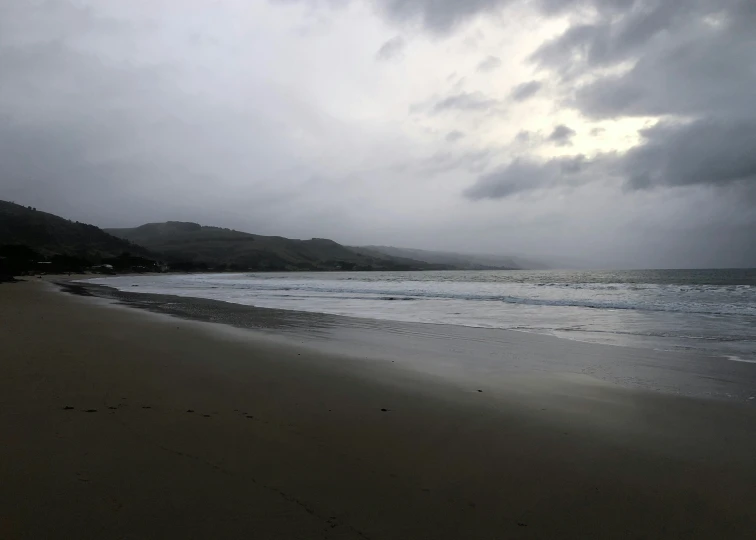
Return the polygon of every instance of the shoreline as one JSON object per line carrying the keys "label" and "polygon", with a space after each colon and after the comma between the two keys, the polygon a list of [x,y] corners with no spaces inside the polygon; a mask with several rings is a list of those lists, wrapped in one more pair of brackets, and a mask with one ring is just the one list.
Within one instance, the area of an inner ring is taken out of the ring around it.
{"label": "shoreline", "polygon": [[[278,291],[279,278],[288,279],[284,275],[276,276],[272,286],[250,275],[251,287],[262,291],[248,296],[237,288],[237,279],[244,289],[246,277],[234,277],[230,289],[225,290],[225,278],[219,275],[220,282],[210,278],[207,284],[175,278],[92,280],[99,284],[118,288],[125,292],[143,291],[142,287],[154,294],[185,295],[273,309],[294,310],[400,323],[417,323],[508,330],[556,337],[580,342],[713,357],[725,360],[756,363],[751,318],[739,315],[739,307],[751,312],[741,297],[731,291],[723,294],[735,294],[732,306],[710,306],[706,308],[693,304],[688,294],[679,306],[669,300],[669,294],[676,294],[676,286],[666,292],[660,309],[643,307],[656,304],[643,293],[630,292],[631,296],[641,294],[634,300],[623,299],[624,293],[613,299],[604,297],[599,283],[598,297],[585,304],[595,294],[578,292],[580,299],[564,304],[559,300],[542,305],[541,297],[549,287],[530,291],[512,292],[514,296],[499,306],[496,302],[471,303],[453,300],[451,304],[426,300],[424,291],[413,297],[413,291],[400,286],[390,293],[382,294],[383,286],[373,290],[371,284],[350,285],[353,278],[344,274],[331,285],[312,274],[306,281],[282,282]],[[345,286],[350,292],[345,296],[338,293],[335,299],[319,297],[332,288],[338,292]],[[388,303],[379,300],[416,300],[412,302]],[[366,287],[368,297],[361,297],[362,286]],[[624,286],[609,286],[614,292]],[[555,292],[546,292],[544,298],[550,298]],[[633,291],[638,290],[631,284],[625,284]],[[531,303],[528,299],[530,294],[535,295]],[[315,280],[311,287],[309,279]]]}
{"label": "shoreline", "polygon": [[[668,351],[619,345],[594,343],[534,332],[422,322],[414,323],[253,306],[195,297],[125,291],[106,285],[88,283],[72,279],[52,282],[70,293],[100,297],[133,308],[190,320],[217,323],[241,329],[261,331],[271,336],[298,340],[322,351],[338,354],[345,350],[352,355],[378,358],[386,354],[403,357],[404,365],[425,373],[438,375],[455,380],[464,379],[468,370],[485,372],[489,376],[527,373],[535,370],[562,375],[588,375],[609,383],[650,391],[741,402],[756,406],[756,364],[698,352]],[[538,366],[521,366],[508,355],[506,348],[515,344],[526,353],[530,347],[540,346]],[[451,352],[438,347],[439,340],[458,342]],[[556,356],[562,356],[560,364],[543,360]],[[391,340],[382,339],[387,332],[396,338]],[[491,357],[504,358],[503,362],[491,361]],[[476,346],[458,347],[459,342]],[[455,366],[464,354],[465,362]]]}
{"label": "shoreline", "polygon": [[[629,538],[748,538],[756,526],[755,504],[756,411],[744,404],[679,396],[608,384],[587,375],[547,372],[532,366],[494,376],[483,369],[462,380],[418,370],[409,355],[425,366],[428,359],[427,341],[448,348],[439,336],[401,336],[372,329],[328,329],[319,336],[296,330],[280,339],[258,332],[155,314],[62,293],[44,282],[29,282],[0,287],[0,331],[4,376],[0,378],[0,483],[0,538],[206,538],[447,539],[624,537]],[[534,357],[564,352],[536,340],[513,340],[503,345]],[[356,343],[368,336],[380,340],[376,355],[356,354]],[[422,352],[407,352],[402,344],[414,343]]]}

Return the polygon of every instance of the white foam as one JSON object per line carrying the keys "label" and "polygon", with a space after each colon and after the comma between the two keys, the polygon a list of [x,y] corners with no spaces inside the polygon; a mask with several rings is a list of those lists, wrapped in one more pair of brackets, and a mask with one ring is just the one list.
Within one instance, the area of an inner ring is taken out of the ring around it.
{"label": "white foam", "polygon": [[756,363],[756,286],[655,283],[593,283],[590,272],[572,276],[576,282],[553,282],[560,272],[427,272],[423,273],[377,272],[369,273],[211,274],[112,277],[90,280],[126,291],[203,298],[260,307],[324,313],[364,318],[518,330],[555,335],[583,341],[678,351],[696,351],[737,362]]}
{"label": "white foam", "polygon": [[[733,355],[727,355],[724,357],[731,361],[746,363],[756,364],[756,359],[747,359],[743,358]],[[752,399],[754,398],[749,398]]]}

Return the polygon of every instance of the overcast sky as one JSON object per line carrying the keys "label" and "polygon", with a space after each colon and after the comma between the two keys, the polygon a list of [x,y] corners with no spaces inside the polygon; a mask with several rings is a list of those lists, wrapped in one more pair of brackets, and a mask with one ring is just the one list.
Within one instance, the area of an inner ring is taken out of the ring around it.
{"label": "overcast sky", "polygon": [[526,256],[610,267],[756,266],[756,2],[749,0],[135,0],[63,1],[1,0],[0,5],[0,197],[103,227],[135,226],[150,221],[183,220],[298,238],[329,237],[346,244],[378,244]]}

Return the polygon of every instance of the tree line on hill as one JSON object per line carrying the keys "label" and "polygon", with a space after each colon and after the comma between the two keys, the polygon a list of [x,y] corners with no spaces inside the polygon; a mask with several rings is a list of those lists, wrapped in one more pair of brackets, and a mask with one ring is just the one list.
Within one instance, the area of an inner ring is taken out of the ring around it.
{"label": "tree line on hill", "polygon": [[113,273],[170,271],[174,272],[315,271],[425,270],[451,268],[447,265],[432,264],[411,259],[371,253],[362,253],[327,239],[298,240],[275,236],[262,236],[223,228],[202,226],[196,223],[172,222],[149,224],[132,229],[117,229],[103,230],[95,226],[77,222],[10,202],[0,201],[0,276],[6,281],[12,276],[48,273],[69,273],[90,272]]}
{"label": "tree line on hill", "polygon": [[108,273],[136,272],[138,273],[162,271],[164,267],[157,261],[125,252],[115,257],[99,257],[97,261],[89,257],[60,253],[47,256],[25,245],[0,245],[0,277],[7,281],[14,276],[46,274],[65,274],[89,272]]}

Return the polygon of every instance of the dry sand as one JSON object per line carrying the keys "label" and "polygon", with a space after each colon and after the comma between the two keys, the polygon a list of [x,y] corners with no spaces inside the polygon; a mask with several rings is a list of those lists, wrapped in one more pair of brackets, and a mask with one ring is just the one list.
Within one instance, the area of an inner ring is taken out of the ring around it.
{"label": "dry sand", "polygon": [[753,407],[651,393],[609,385],[589,378],[521,375],[491,391],[403,369],[401,364],[320,352],[255,333],[178,319],[64,294],[42,281],[0,285],[0,538],[255,538],[352,539],[667,538],[753,538],[756,527],[756,415]]}

